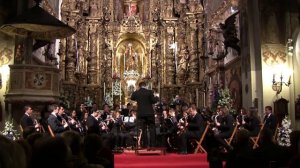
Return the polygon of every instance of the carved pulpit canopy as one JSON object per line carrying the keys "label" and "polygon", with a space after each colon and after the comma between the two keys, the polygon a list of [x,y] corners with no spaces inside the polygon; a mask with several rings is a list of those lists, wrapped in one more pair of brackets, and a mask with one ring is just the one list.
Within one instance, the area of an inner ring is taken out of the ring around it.
{"label": "carved pulpit canopy", "polygon": [[49,40],[56,39],[65,38],[70,36],[76,32],[76,30],[62,22],[47,12],[39,6],[41,0],[35,0],[36,4],[36,5],[24,13],[9,21],[5,24],[0,27],[0,30],[8,34],[13,35],[17,35],[29,37],[36,39],[45,40]]}

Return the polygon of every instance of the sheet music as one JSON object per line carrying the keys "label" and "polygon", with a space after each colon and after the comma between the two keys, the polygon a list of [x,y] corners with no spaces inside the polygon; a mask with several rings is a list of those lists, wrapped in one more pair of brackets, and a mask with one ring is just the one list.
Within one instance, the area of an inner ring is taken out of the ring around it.
{"label": "sheet music", "polygon": [[133,123],[134,121],[134,117],[129,117],[129,122]]}
{"label": "sheet music", "polygon": [[134,121],[134,117],[129,117],[128,116],[124,117],[124,120],[122,121],[127,122],[133,123]]}

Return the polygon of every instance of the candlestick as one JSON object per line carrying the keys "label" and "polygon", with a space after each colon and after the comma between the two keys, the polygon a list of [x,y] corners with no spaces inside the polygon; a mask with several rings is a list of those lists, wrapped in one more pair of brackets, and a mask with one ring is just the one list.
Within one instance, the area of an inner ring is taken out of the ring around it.
{"label": "candlestick", "polygon": [[121,85],[122,87],[121,81],[120,79],[120,106],[122,102],[122,92]]}
{"label": "candlestick", "polygon": [[125,71],[125,57],[126,49],[123,56],[123,60],[124,64],[123,67],[124,65],[123,70],[124,68],[123,72],[124,70],[123,74]]}
{"label": "candlestick", "polygon": [[198,108],[199,106],[199,101],[198,88],[196,88],[196,104]]}
{"label": "candlestick", "polygon": [[106,89],[105,82],[104,81],[103,88],[104,97],[105,99],[105,95]]}
{"label": "candlestick", "polygon": [[206,93],[204,91],[203,96],[203,105],[206,106]]}

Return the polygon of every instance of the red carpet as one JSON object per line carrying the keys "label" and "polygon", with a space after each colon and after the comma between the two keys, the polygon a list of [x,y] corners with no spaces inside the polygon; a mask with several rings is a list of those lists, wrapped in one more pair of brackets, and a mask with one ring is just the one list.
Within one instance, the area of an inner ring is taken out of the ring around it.
{"label": "red carpet", "polygon": [[208,168],[209,164],[206,160],[206,154],[195,154],[181,155],[173,153],[168,153],[165,155],[137,155],[133,152],[125,152],[121,154],[115,154],[114,157],[114,167],[117,168],[145,168],[149,167],[154,168],[166,168],[170,167],[175,168]]}

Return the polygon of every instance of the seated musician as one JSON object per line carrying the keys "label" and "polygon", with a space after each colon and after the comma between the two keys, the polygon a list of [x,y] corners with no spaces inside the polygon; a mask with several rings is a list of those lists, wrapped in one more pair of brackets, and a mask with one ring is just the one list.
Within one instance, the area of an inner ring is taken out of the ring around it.
{"label": "seated musician", "polygon": [[248,111],[247,115],[244,120],[245,121],[243,125],[243,129],[244,128],[249,131],[249,135],[250,137],[257,136],[259,132],[260,128],[260,121],[257,115],[257,109],[253,107],[250,107],[249,111]]}
{"label": "seated musician", "polygon": [[87,124],[87,120],[89,116],[89,112],[87,111],[85,111],[83,115],[83,119],[81,121],[80,118],[78,118],[82,125],[84,132],[87,133],[88,128]]}
{"label": "seated musician", "polygon": [[124,122],[125,130],[126,130],[124,134],[125,142],[125,147],[129,146],[134,147],[135,145],[133,140],[135,136],[136,138],[137,136],[136,119],[136,114],[137,112],[133,109],[131,109],[129,113],[129,116],[124,118]]}
{"label": "seated musician", "polygon": [[113,134],[115,141],[115,147],[118,148],[123,147],[125,146],[124,135],[124,131],[123,118],[120,113],[120,111],[113,111],[112,116],[112,122],[111,133]]}
{"label": "seated musician", "polygon": [[240,110],[240,113],[237,115],[236,120],[236,121],[238,128],[243,128],[244,123],[245,125],[245,120],[247,113],[246,109],[242,107]]}
{"label": "seated musician", "polygon": [[48,124],[51,128],[54,133],[58,136],[60,136],[61,133],[65,131],[68,126],[68,123],[67,122],[63,123],[58,119],[58,116],[59,106],[55,104],[54,104],[50,106],[50,110],[52,111],[48,118]]}
{"label": "seated musician", "polygon": [[84,129],[84,128],[79,120],[78,120],[76,111],[75,110],[71,110],[71,116],[69,118],[69,125],[71,129],[72,130],[78,132],[82,135],[84,135],[85,130]]}
{"label": "seated musician", "polygon": [[65,112],[65,110],[63,106],[59,106],[59,108],[57,116],[58,120],[63,124],[67,123],[68,125],[69,126],[65,129],[70,129],[69,124],[69,120],[68,116]]}
{"label": "seated musician", "polygon": [[[198,113],[196,108],[195,107],[191,107],[188,111],[188,116],[187,121],[185,124],[185,131],[181,131],[178,136],[179,143],[178,145],[179,153],[182,154],[187,154],[187,145],[190,139],[200,139],[201,136],[205,128],[205,123],[200,113]],[[179,121],[181,123],[185,121]]]}
{"label": "seated musician", "polygon": [[101,116],[102,120],[106,120],[109,115],[111,115],[110,108],[108,104],[104,104],[103,107],[103,113],[102,111]]}
{"label": "seated musician", "polygon": [[32,114],[33,110],[32,110],[31,106],[26,105],[24,108],[24,110],[25,112],[20,121],[20,124],[24,132],[24,130],[26,130],[34,132],[36,131],[40,131],[39,128],[40,130],[40,126],[37,121],[37,120],[32,117]]}
{"label": "seated musician", "polygon": [[223,148],[224,146],[226,150],[232,150],[232,147],[226,143],[225,139],[229,138],[232,134],[234,129],[234,118],[230,113],[229,115],[229,110],[226,106],[221,108],[219,112],[219,116],[221,117],[221,122],[220,122],[216,124],[216,129],[217,127],[218,132],[215,132],[214,137],[217,141]]}
{"label": "seated musician", "polygon": [[176,142],[178,127],[178,122],[176,117],[175,110],[171,108],[167,113],[167,111],[163,111],[164,115],[164,121],[165,131],[166,136],[165,140],[167,145],[167,148],[170,150],[174,150],[177,145],[176,146]]}
{"label": "seated musician", "polygon": [[96,110],[92,111],[91,115],[88,116],[86,123],[88,129],[87,133],[90,134],[88,133],[93,133],[100,134],[100,129],[99,125],[100,123],[98,117],[99,119],[100,112],[99,110]]}

